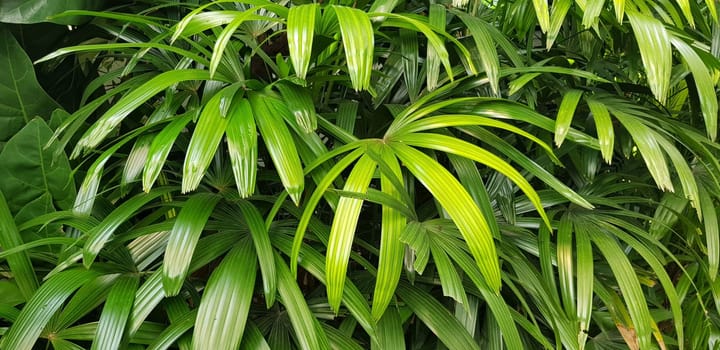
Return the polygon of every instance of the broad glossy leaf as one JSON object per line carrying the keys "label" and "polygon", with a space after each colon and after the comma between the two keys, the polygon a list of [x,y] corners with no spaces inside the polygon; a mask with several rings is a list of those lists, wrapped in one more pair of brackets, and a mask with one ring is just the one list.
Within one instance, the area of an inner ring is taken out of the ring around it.
{"label": "broad glossy leaf", "polygon": [[399,158],[408,169],[430,192],[439,202],[456,224],[465,238],[472,253],[482,273],[491,289],[498,291],[501,286],[500,270],[492,234],[486,220],[468,193],[456,179],[441,165],[423,153],[399,142],[393,142],[391,146]]}
{"label": "broad glossy leaf", "polygon": [[573,241],[573,223],[569,213],[565,213],[560,220],[558,224],[557,231],[556,256],[558,273],[558,278],[563,306],[567,315],[572,316],[576,315],[575,308],[576,293],[575,284],[575,265]]}
{"label": "broad glossy leaf", "polygon": [[[19,290],[25,299],[28,300],[32,297],[37,289],[39,284],[28,253],[27,251],[23,251],[16,254],[10,255],[5,258]],[[0,248],[6,250],[18,247],[24,243],[21,237],[2,191],[0,191],[0,233]]]}
{"label": "broad glossy leaf", "polygon": [[87,268],[92,264],[98,254],[121,224],[125,222],[143,206],[160,196],[170,192],[171,188],[159,188],[146,194],[140,194],[126,201],[120,205],[106,217],[102,221],[98,226],[94,227],[88,234],[88,239],[84,246],[83,253],[83,263]]}
{"label": "broad glossy leaf", "polygon": [[306,302],[305,297],[299,287],[295,279],[280,255],[276,253],[275,258],[278,275],[278,289],[280,300],[285,307],[295,334],[295,337],[301,350],[323,350],[328,348],[328,342],[324,332],[315,319]]}
{"label": "broad glossy leaf", "polygon": [[288,13],[287,22],[287,33],[289,52],[296,74],[300,78],[305,79],[309,67],[312,50],[315,26],[315,18],[319,11],[319,7],[317,3],[312,3],[291,7]]}
{"label": "broad glossy leaf", "polygon": [[[363,200],[341,196],[333,221],[326,256],[328,302],[337,314],[341,302],[350,254]],[[344,191],[361,192],[366,192],[376,169],[376,164],[369,156],[365,155],[359,159],[346,181]]]}
{"label": "broad glossy leaf", "polygon": [[0,341],[0,349],[31,350],[45,326],[70,295],[79,287],[97,275],[93,270],[69,270],[61,272],[51,278],[42,285],[22,309],[17,319]]}
{"label": "broad glossy leaf", "polygon": [[95,340],[93,342],[91,349],[111,350],[120,348],[125,331],[128,318],[132,307],[139,282],[139,276],[135,275],[126,275],[116,279],[103,308],[99,321]]}
{"label": "broad glossy leaf", "polygon": [[581,350],[582,349],[588,337],[591,321],[594,294],[593,290],[594,280],[594,256],[589,235],[581,223],[575,226],[576,254],[576,285],[577,289],[576,296],[576,306],[577,318],[579,322],[578,339]]}
{"label": "broad glossy leaf", "polygon": [[627,11],[628,16],[638,43],[642,60],[647,76],[648,84],[656,99],[663,104],[667,101],[672,67],[672,52],[670,38],[667,31],[662,22],[645,14],[634,11]]}
{"label": "broad glossy leaf", "polygon": [[183,284],[188,272],[195,249],[201,234],[215,206],[221,197],[208,193],[200,193],[192,196],[186,201],[181,210],[169,235],[163,263],[163,275],[162,282],[164,291],[167,296],[173,296],[178,294]]}
{"label": "broad glossy leaf", "polygon": [[222,137],[225,133],[229,118],[228,114],[230,110],[235,94],[240,87],[237,83],[224,88],[215,94],[205,105],[199,117],[198,122],[187,150],[185,160],[183,165],[182,192],[185,193],[195,190],[203,179],[220,143]]}
{"label": "broad glossy leaf", "polygon": [[[45,0],[3,0],[0,4],[0,22],[24,24],[36,23],[48,21],[48,17],[70,10],[93,10],[100,9],[104,1],[96,0],[67,0],[63,1]],[[81,23],[78,19],[72,20],[64,18],[61,20],[53,20],[53,22],[64,24],[74,24]]]}
{"label": "broad glossy leaf", "polygon": [[207,284],[198,310],[193,337],[193,348],[198,349],[223,349],[232,350],[237,349],[242,338],[254,291],[257,257],[253,250],[252,242],[246,239],[238,244],[225,256],[220,264],[213,272]]}
{"label": "broad glossy leaf", "polygon": [[[24,207],[41,196],[47,196],[51,205],[50,212],[55,208],[62,209],[70,209],[75,195],[75,186],[70,166],[67,157],[58,147],[57,142],[45,147],[52,136],[52,131],[42,119],[35,118],[13,136],[4,147],[0,153],[0,179],[0,190],[5,194],[11,213],[16,215]],[[32,216],[18,219],[23,220],[38,216],[47,212],[34,212]]]}
{"label": "broad glossy leaf", "polygon": [[354,89],[359,91],[366,90],[370,87],[374,50],[374,40],[375,36],[373,30],[368,14],[360,10],[343,6],[334,5],[333,8],[336,14],[340,29],[350,78]]}
{"label": "broad glossy leaf", "polygon": [[295,203],[299,204],[301,195],[304,188],[304,178],[302,166],[297,151],[295,143],[278,109],[274,108],[272,104],[281,101],[274,100],[269,96],[259,93],[249,93],[249,98],[250,102],[256,122],[277,172],[283,185]]}
{"label": "broad glossy leaf", "polygon": [[[23,49],[8,30],[0,28],[0,71],[6,72],[0,76],[0,105],[4,107],[0,111],[0,150],[4,143],[19,131],[26,124],[38,115],[49,120],[50,114],[59,106],[48,95],[37,82],[33,66]],[[20,6],[23,0],[13,1],[15,6]],[[7,8],[4,1],[0,6],[0,11]]]}

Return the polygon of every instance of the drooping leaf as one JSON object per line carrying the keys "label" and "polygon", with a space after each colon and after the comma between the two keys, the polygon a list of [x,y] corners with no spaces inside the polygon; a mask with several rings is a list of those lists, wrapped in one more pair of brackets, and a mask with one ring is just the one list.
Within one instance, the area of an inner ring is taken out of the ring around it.
{"label": "drooping leaf", "polygon": [[662,23],[658,20],[645,14],[634,11],[627,11],[628,16],[638,43],[643,64],[647,77],[648,84],[655,97],[660,103],[664,104],[667,100],[670,82],[672,63],[672,54],[670,38],[666,29]]}
{"label": "drooping leaf", "polygon": [[253,296],[257,259],[252,243],[246,239],[238,244],[225,256],[220,264],[213,272],[208,282],[198,310],[193,337],[193,348],[198,349],[223,349],[232,350],[237,349],[243,336],[244,330]]}
{"label": "drooping leaf", "polygon": [[249,93],[249,99],[258,128],[264,139],[265,145],[268,151],[282,183],[293,201],[297,204],[300,202],[300,197],[304,188],[304,180],[303,171],[294,141],[278,109],[274,108],[272,104],[279,102],[271,100],[271,97],[260,93]]}
{"label": "drooping leaf", "polygon": [[398,157],[410,171],[435,197],[455,222],[468,243],[470,249],[483,275],[487,280],[488,285],[494,290],[499,290],[501,286],[500,269],[491,232],[487,223],[479,209],[462,185],[443,167],[426,155],[404,144],[398,142],[390,144]]}
{"label": "drooping leaf", "polygon": [[[326,263],[327,273],[327,281],[328,301],[335,312],[338,312],[343,293],[350,253],[363,201],[355,198],[341,197],[333,221],[328,246]],[[367,155],[360,158],[347,179],[344,190],[354,192],[366,192],[376,168],[376,163]]]}
{"label": "drooping leaf", "polygon": [[305,79],[309,68],[314,36],[315,24],[315,18],[319,11],[319,7],[317,3],[314,3],[291,7],[288,13],[287,24],[287,33],[289,52],[296,74],[300,78]]}
{"label": "drooping leaf", "polygon": [[98,324],[97,336],[93,342],[91,349],[105,349],[112,350],[120,348],[126,328],[126,324],[131,310],[139,282],[139,276],[127,275],[117,279],[108,296]]}
{"label": "drooping leaf", "polygon": [[173,296],[178,294],[187,275],[198,240],[205,226],[208,219],[220,197],[209,193],[202,193],[191,196],[186,202],[177,217],[168,238],[168,242],[164,258],[162,284],[166,295]]}
{"label": "drooping leaf", "polygon": [[372,69],[374,50],[374,41],[375,37],[371,23],[367,14],[361,10],[343,6],[332,6],[335,12],[339,23],[343,44],[345,50],[349,75],[354,89],[359,91],[366,90],[370,87],[370,81]]}
{"label": "drooping leaf", "polygon": [[200,114],[197,125],[187,149],[185,159],[183,166],[182,191],[184,193],[195,190],[199,185],[205,175],[206,171],[215,155],[216,151],[225,132],[228,124],[229,118],[228,114],[235,95],[240,86],[236,84],[224,88],[213,96],[207,103]]}

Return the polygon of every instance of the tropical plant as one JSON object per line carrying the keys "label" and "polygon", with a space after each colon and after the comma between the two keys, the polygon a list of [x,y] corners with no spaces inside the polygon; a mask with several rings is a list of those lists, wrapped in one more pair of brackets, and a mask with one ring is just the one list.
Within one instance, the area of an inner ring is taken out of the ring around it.
{"label": "tropical plant", "polygon": [[717,86],[720,75],[720,28],[715,1],[574,0],[418,1],[138,1],[127,3],[29,1],[0,3],[0,67],[6,74],[0,77],[0,289],[0,349],[168,349],[326,349],[517,349],[716,348],[720,316],[718,273],[720,246],[717,203],[720,199]]}

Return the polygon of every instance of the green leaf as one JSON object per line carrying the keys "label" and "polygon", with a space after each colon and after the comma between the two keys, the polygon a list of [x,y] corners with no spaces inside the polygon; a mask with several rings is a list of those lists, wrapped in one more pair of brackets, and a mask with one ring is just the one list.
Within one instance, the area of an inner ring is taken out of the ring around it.
{"label": "green leaf", "polygon": [[315,212],[316,208],[326,191],[332,184],[335,179],[351,164],[364,153],[364,149],[355,149],[340,160],[328,172],[317,186],[310,198],[308,199],[301,217],[300,218],[293,243],[293,247],[290,256],[291,265],[291,270],[293,274],[297,273],[297,264],[300,250],[306,230]]}
{"label": "green leaf", "polygon": [[305,350],[323,350],[328,348],[328,343],[325,333],[318,325],[316,320],[307,305],[305,297],[299,287],[287,266],[278,253],[276,253],[275,258],[278,274],[278,289],[280,300],[285,307],[295,334],[299,348]]}
{"label": "green leaf", "polygon": [[[383,204],[382,211],[380,249],[378,265],[378,272],[373,297],[373,316],[377,321],[381,318],[392,299],[402,271],[404,252],[404,246],[400,237],[406,226],[407,220],[402,211]],[[382,147],[381,158],[392,174],[381,173],[381,186],[382,192],[401,202],[403,198],[400,192],[403,188],[398,189],[394,183],[393,177],[402,182],[402,172],[398,161],[388,147]],[[400,182],[398,186],[404,185]]]}
{"label": "green leaf", "polygon": [[176,219],[168,238],[168,242],[164,257],[163,266],[163,275],[162,282],[164,291],[167,296],[174,296],[179,293],[187,275],[198,240],[215,206],[221,197],[208,193],[200,193],[192,196],[186,201]]}
{"label": "green leaf", "polygon": [[371,76],[374,51],[374,40],[375,36],[373,30],[368,14],[360,10],[343,6],[333,5],[333,6],[339,25],[346,57],[349,75],[354,89],[358,91],[367,90],[370,86],[370,80]]}
{"label": "green leaf", "polygon": [[197,310],[191,310],[172,322],[170,326],[166,327],[164,331],[155,338],[156,341],[149,346],[146,350],[164,350],[169,348],[175,344],[177,340],[181,337],[190,329],[195,325]]}
{"label": "green leaf", "polygon": [[569,130],[579,101],[583,94],[584,93],[580,90],[573,89],[566,92],[563,97],[560,107],[559,107],[555,125],[555,142],[558,147],[561,146]]}
{"label": "green leaf", "polygon": [[88,238],[83,250],[83,263],[87,268],[92,264],[98,254],[121,224],[125,222],[143,206],[158,197],[170,192],[171,188],[160,188],[145,194],[137,195],[123,203],[114,210],[97,226],[93,227],[92,231],[88,232]]}
{"label": "green leaf", "polygon": [[314,3],[291,7],[288,13],[287,22],[287,34],[290,57],[294,67],[297,76],[302,79],[306,78],[307,73],[310,63],[313,43],[315,24],[315,18],[319,11],[319,7],[317,3]]}
{"label": "green leaf", "polygon": [[706,64],[695,51],[692,47],[674,35],[673,34],[670,38],[672,44],[682,56],[688,67],[692,73],[695,82],[701,109],[705,123],[706,131],[708,136],[711,140],[715,140],[717,136],[718,122],[718,101],[714,82],[708,69],[709,64]]}
{"label": "green leaf", "polygon": [[[254,6],[252,9],[240,12],[233,12],[234,16],[233,20],[230,22],[216,38],[210,63],[209,68],[211,78],[214,76],[223,57],[226,48],[236,31],[244,22],[257,17],[254,12],[262,9],[265,6]],[[236,52],[231,54],[237,54]]]}
{"label": "green leaf", "polygon": [[[326,256],[328,302],[337,314],[341,302],[350,254],[363,200],[346,197],[341,197],[334,216]],[[346,181],[344,190],[354,192],[366,192],[376,168],[376,163],[366,154],[359,159]]]}
{"label": "green leaf", "polygon": [[31,350],[46,325],[69,296],[79,287],[96,276],[96,272],[88,270],[68,270],[59,273],[51,278],[42,285],[22,309],[17,319],[3,336],[0,342],[0,349]]}
{"label": "green leaf", "polygon": [[486,26],[487,24],[477,17],[468,15],[463,12],[455,10],[450,11],[457,15],[466,25],[474,41],[481,58],[482,64],[494,95],[500,96],[499,77],[500,64],[496,48],[491,35]]}
{"label": "green leaf", "polygon": [[603,9],[605,4],[605,0],[587,0],[584,10],[582,24],[585,28],[589,28],[596,23]]}
{"label": "green leaf", "polygon": [[[388,308],[377,322],[377,331],[378,345],[377,349],[406,349],[402,320],[400,314],[396,308]],[[374,345],[371,349],[376,349]]]}
{"label": "green leaf", "polygon": [[532,0],[538,22],[543,33],[547,33],[550,27],[550,15],[549,8],[547,0]]}
{"label": "green leaf", "polygon": [[165,163],[174,143],[178,136],[186,126],[192,119],[192,115],[189,113],[176,118],[159,133],[154,138],[150,146],[143,171],[142,183],[144,192],[149,192],[160,173]]}
{"label": "green leaf", "polygon": [[226,135],[230,159],[236,184],[241,198],[246,198],[252,195],[255,191],[258,158],[257,131],[252,109],[247,99],[236,97],[233,100],[229,114],[230,115],[226,130]]}
{"label": "green leaf", "polygon": [[398,137],[397,140],[407,144],[431,149],[458,155],[482,163],[499,172],[514,182],[525,194],[533,204],[548,227],[551,227],[540,199],[537,193],[528,182],[518,171],[503,160],[490,152],[479,147],[457,138],[444,135],[425,133],[415,133]]}
{"label": "green leaf", "polygon": [[628,17],[632,26],[639,47],[642,60],[647,76],[647,81],[649,86],[655,97],[660,103],[664,104],[667,100],[670,82],[672,66],[672,53],[670,37],[662,22],[654,18],[635,11],[627,11]]}
{"label": "green leaf", "polygon": [[279,102],[264,94],[258,93],[249,93],[249,99],[257,125],[262,135],[267,149],[283,185],[295,203],[299,204],[304,187],[304,178],[303,171],[294,141],[279,111],[272,105]]}
{"label": "green leaf", "polygon": [[193,335],[193,348],[198,349],[222,349],[233,350],[238,348],[243,334],[253,296],[257,259],[251,241],[243,240],[225,256],[220,264],[213,272],[209,279],[199,307]]}
{"label": "green leaf", "polygon": [[409,286],[405,283],[401,283],[398,287],[398,293],[403,300],[412,310],[415,314],[443,343],[448,349],[480,349],[478,345],[455,317],[436,299],[432,296],[418,288]]}
{"label": "green leaf", "polygon": [[645,298],[636,273],[625,252],[619,247],[617,242],[596,227],[588,227],[588,232],[593,242],[600,250],[607,261],[616,279],[624,298],[634,325],[638,342],[641,349],[645,349],[650,347],[651,327],[654,323],[648,309],[648,305]]}
{"label": "green leaf", "polygon": [[[35,118],[13,136],[4,147],[0,153],[0,179],[0,189],[6,196],[8,203],[11,212],[16,214],[25,206],[34,200],[44,195],[49,196],[54,208],[63,209],[70,209],[75,195],[75,186],[70,165],[66,156],[58,147],[57,142],[45,147],[52,136],[52,131],[42,119]],[[37,212],[32,216],[38,216],[47,212]],[[59,154],[56,158],[55,154]]]}
{"label": "green leaf", "polygon": [[462,186],[446,169],[426,155],[400,142],[392,142],[391,146],[398,157],[408,169],[430,192],[439,202],[456,224],[467,241],[469,247],[482,273],[491,289],[499,291],[501,284],[500,270],[492,234],[486,220],[468,193]]}
{"label": "green leaf", "polygon": [[317,119],[315,111],[315,107],[312,96],[309,89],[298,86],[294,84],[282,82],[276,85],[282,96],[286,106],[290,112],[295,118],[295,120],[302,130],[306,133],[312,133],[317,127]]}
{"label": "green leaf", "polygon": [[[27,24],[49,21],[48,17],[70,10],[91,10],[100,9],[104,2],[99,0],[67,0],[63,1],[45,0],[5,0],[0,3],[0,22],[10,23]],[[62,20],[51,20],[54,22],[64,24],[76,24],[80,21],[71,21],[66,18]]]}
{"label": "green leaf", "polygon": [[224,88],[215,94],[207,103],[204,107],[199,117],[198,122],[187,149],[185,160],[183,165],[182,192],[185,193],[196,190],[205,175],[206,171],[215,155],[216,151],[225,132],[229,121],[228,114],[236,92],[241,87],[237,83]]}
{"label": "green leaf", "polygon": [[[0,71],[6,72],[0,76],[0,103],[3,107],[0,111],[0,150],[4,143],[19,131],[23,126],[31,121],[34,117],[39,116],[48,119],[54,109],[58,108],[57,104],[52,100],[37,82],[34,69],[30,60],[23,49],[8,30],[0,28]],[[4,15],[3,10],[7,11],[9,6],[4,1],[0,6],[0,16]],[[13,1],[15,6],[20,6],[23,1]],[[10,15],[5,11],[5,16]]]}
{"label": "green leaf", "polygon": [[119,349],[121,345],[130,311],[132,307],[139,282],[139,277],[136,275],[128,275],[117,278],[108,296],[102,313],[99,320],[96,336],[91,349]]}
{"label": "green leaf", "polygon": [[614,128],[607,108],[600,102],[593,99],[587,99],[586,101],[595,121],[597,135],[601,153],[603,158],[607,164],[611,164],[613,153],[615,139]]}
{"label": "green leaf", "polygon": [[[33,296],[38,287],[38,281],[27,250],[6,257],[10,269],[18,288],[25,299],[28,300]],[[23,241],[21,237],[2,191],[0,191],[0,233],[0,248],[7,250],[22,245]]]}
{"label": "green leaf", "polygon": [[133,111],[148,100],[160,92],[172,85],[183,81],[194,80],[210,80],[209,72],[205,70],[183,69],[163,72],[126,94],[101,116],[86,132],[78,142],[72,156],[79,155],[82,151],[95,148]]}
{"label": "green leaf", "polygon": [[612,113],[623,125],[631,135],[641,153],[651,175],[660,189],[673,191],[674,188],[671,179],[667,163],[657,139],[664,137],[633,116],[624,113],[616,110]]}
{"label": "green leaf", "polygon": [[263,291],[265,298],[266,305],[269,309],[274,303],[277,292],[277,274],[275,266],[270,238],[262,216],[256,207],[246,201],[239,201],[238,204],[243,214],[245,221],[249,228],[261,270],[263,283]]}
{"label": "green leaf", "polygon": [[562,26],[565,20],[565,18],[570,8],[573,4],[575,0],[557,0],[552,2],[552,10],[550,14],[550,20],[547,32],[546,49],[549,50],[552,46],[555,41]]}

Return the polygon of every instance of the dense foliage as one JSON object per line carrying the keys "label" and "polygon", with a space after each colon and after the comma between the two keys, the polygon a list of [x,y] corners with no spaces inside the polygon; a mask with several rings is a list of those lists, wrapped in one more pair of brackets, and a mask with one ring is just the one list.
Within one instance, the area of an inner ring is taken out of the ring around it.
{"label": "dense foliage", "polygon": [[720,27],[715,0],[558,0],[348,1],[138,1],[128,2],[28,0],[0,2],[0,223],[0,349],[327,349],[590,349],[717,348],[720,331],[720,233],[717,204],[720,200],[717,87],[720,76]]}

